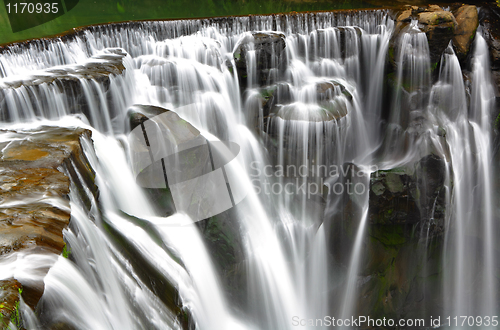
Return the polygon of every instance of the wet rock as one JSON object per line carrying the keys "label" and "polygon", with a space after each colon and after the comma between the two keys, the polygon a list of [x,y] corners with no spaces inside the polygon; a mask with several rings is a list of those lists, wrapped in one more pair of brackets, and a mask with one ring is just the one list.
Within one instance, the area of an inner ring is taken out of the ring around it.
{"label": "wet rock", "polygon": [[0,329],[5,330],[10,329],[10,323],[16,326],[20,325],[19,305],[20,299],[20,293],[22,290],[22,286],[17,280],[13,279],[9,279],[5,280],[0,280]]}
{"label": "wet rock", "polygon": [[479,23],[477,10],[476,6],[468,5],[464,5],[457,10],[454,14],[457,22],[457,26],[453,40],[457,53],[460,59],[464,59],[467,57],[471,44],[474,39],[475,33]]}
{"label": "wet rock", "polygon": [[[61,254],[65,245],[62,232],[70,223],[70,209],[68,197],[71,180],[75,184],[82,201],[90,209],[88,191],[97,196],[97,188],[94,183],[95,176],[83,152],[82,139],[90,140],[91,132],[87,130],[52,127],[42,127],[31,131],[22,131],[0,130],[0,137],[0,207],[0,259],[7,258],[16,252]],[[21,283],[23,290],[23,299],[31,308],[35,307],[43,292],[43,282],[30,281]]]}
{"label": "wet rock", "polygon": [[[254,78],[258,86],[265,86],[276,82],[281,76],[287,63],[285,47],[286,47],[285,37],[283,34],[274,32],[253,32],[242,39],[239,45],[233,55],[236,65],[240,86],[244,91],[248,86],[248,75],[257,74]],[[253,73],[249,71],[248,63],[249,57],[249,52],[255,52],[255,66]]]}
{"label": "wet rock", "polygon": [[420,228],[430,229],[430,236],[442,234],[444,225],[445,196],[444,177],[445,166],[443,160],[432,154],[421,159],[411,168],[400,168],[389,170],[380,170],[372,173],[370,181],[370,205],[369,218],[371,224],[382,225],[416,225]]}
{"label": "wet rock", "polygon": [[243,236],[239,221],[235,220],[238,216],[238,205],[236,207],[217,215],[201,221],[197,222],[199,230],[214,263],[216,271],[219,273],[227,297],[235,304],[239,307],[244,308],[241,304],[246,302],[248,296],[247,287],[247,268],[245,265],[246,261],[244,253]]}

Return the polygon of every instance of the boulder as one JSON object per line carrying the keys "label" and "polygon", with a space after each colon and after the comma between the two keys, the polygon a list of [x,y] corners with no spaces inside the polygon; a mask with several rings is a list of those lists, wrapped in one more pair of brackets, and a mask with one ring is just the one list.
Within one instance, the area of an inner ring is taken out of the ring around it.
{"label": "boulder", "polygon": [[455,47],[456,52],[460,59],[465,59],[467,56],[471,45],[475,35],[476,30],[479,24],[478,15],[476,6],[470,5],[464,5],[457,10],[454,14],[456,19],[457,25],[453,39],[453,43]]}
{"label": "boulder", "polygon": [[254,74],[256,74],[254,82],[259,86],[265,86],[276,82],[284,71],[286,64],[286,44],[284,34],[273,32],[252,32],[244,37],[239,43],[233,55],[235,61],[240,87],[244,90],[248,87],[256,87],[254,86],[248,86],[248,75],[253,73],[248,71],[249,51],[255,51],[255,63]]}
{"label": "boulder", "polygon": [[452,13],[447,11],[426,11],[418,14],[419,29],[426,33],[428,41],[431,60],[431,64],[439,62],[441,55],[446,48],[453,37],[457,26],[457,23]]}

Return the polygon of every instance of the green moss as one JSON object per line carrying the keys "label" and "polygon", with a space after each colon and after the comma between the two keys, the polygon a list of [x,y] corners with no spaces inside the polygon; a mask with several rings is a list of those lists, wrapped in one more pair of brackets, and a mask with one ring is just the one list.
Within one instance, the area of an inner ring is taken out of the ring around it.
{"label": "green moss", "polygon": [[[369,234],[372,239],[380,242],[384,247],[389,248],[396,248],[406,242],[406,238],[403,229],[401,225],[376,225],[370,227]],[[385,212],[391,214],[392,214],[393,210],[389,210]]]}
{"label": "green moss", "polygon": [[67,244],[65,244],[62,251],[62,256],[67,259],[68,259],[70,252],[71,254],[71,250],[72,249],[68,248]]}
{"label": "green moss", "polygon": [[[500,129],[500,112],[499,114],[496,118],[495,123],[495,127],[496,129]],[[499,1],[500,1],[500,0],[497,0]]]}
{"label": "green moss", "polygon": [[394,59],[394,47],[389,47],[388,52],[389,57],[390,59]]}

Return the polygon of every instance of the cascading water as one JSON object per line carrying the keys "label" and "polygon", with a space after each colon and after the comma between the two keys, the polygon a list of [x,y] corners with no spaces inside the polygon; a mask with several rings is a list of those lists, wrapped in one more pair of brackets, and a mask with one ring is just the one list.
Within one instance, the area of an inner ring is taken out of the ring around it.
{"label": "cascading water", "polygon": [[[349,319],[358,314],[361,288],[372,276],[364,276],[366,237],[372,223],[370,201],[374,168],[390,169],[418,165],[422,156],[445,161],[446,213],[442,295],[444,311],[450,315],[494,315],[498,310],[493,213],[490,116],[494,94],[488,73],[488,47],[478,31],[475,38],[469,104],[458,59],[450,45],[442,56],[438,82],[432,84],[428,39],[413,20],[403,29],[397,42],[391,99],[385,102],[386,64],[395,23],[385,11],[351,13],[324,13],[246,17],[206,20],[131,23],[91,27],[63,40],[35,41],[26,47],[12,46],[1,55],[1,118],[10,128],[41,124],[88,127],[93,130],[93,142],[86,141],[86,155],[96,172],[99,201],[89,192],[90,212],[81,202],[75,184],[70,191],[72,222],[64,237],[72,251],[72,261],[59,257],[45,279],[45,292],[40,303],[41,317],[29,314],[29,328],[48,327],[62,324],[91,329],[293,329],[293,319],[321,319],[328,315]],[[232,141],[240,147],[238,189],[246,192],[246,198],[222,216],[236,224],[243,255],[231,269],[221,271],[203,236],[207,233],[186,214],[160,215],[148,196],[136,183],[130,167],[134,147],[124,135],[129,133],[127,111],[134,104],[147,104],[171,109],[200,132],[207,141]],[[436,225],[438,196],[431,201],[417,200],[421,209],[420,237],[428,245],[430,228]],[[227,272],[237,272],[245,294],[228,294]],[[358,210],[347,225],[335,223],[346,205]],[[369,187],[357,196],[334,190],[346,182],[345,188]],[[390,109],[386,133],[382,131],[385,106]],[[328,328],[327,324],[306,324],[305,328]],[[348,183],[355,170],[362,174],[357,181]],[[339,229],[350,237],[329,237]],[[430,186],[423,177],[418,188]]]}

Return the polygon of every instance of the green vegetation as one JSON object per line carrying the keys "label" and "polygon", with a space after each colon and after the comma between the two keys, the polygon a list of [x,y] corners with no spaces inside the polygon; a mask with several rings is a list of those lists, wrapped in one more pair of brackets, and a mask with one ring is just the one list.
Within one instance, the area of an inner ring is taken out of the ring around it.
{"label": "green vegetation", "polygon": [[68,258],[70,253],[71,253],[71,249],[69,248],[68,248],[67,244],[65,244],[62,251],[62,256],[67,259]]}
{"label": "green vegetation", "polygon": [[9,313],[10,311],[10,319],[7,321],[4,314],[0,312],[0,329],[7,330],[13,330],[10,325],[14,325],[14,329],[20,329],[23,327],[19,308],[20,306],[20,299],[22,292],[22,288],[18,288],[19,298],[15,303],[14,307],[11,309],[7,307],[2,303],[0,303],[0,309],[4,309],[8,310]]}
{"label": "green vegetation", "polygon": [[[19,32],[13,33],[10,25],[6,6],[0,6],[0,44],[42,37],[59,34],[77,27],[95,24],[136,20],[173,19],[258,14],[266,14],[297,11],[309,11],[343,9],[366,8],[374,7],[363,0],[311,1],[292,1],[278,0],[274,1],[260,0],[172,0],[168,1],[158,0],[145,0],[141,1],[131,0],[103,0],[99,1],[85,0],[80,0],[76,6],[65,14],[43,24]],[[31,19],[35,19],[37,14],[33,12]],[[67,6],[70,0],[65,0]]]}

